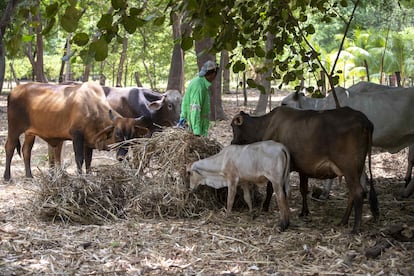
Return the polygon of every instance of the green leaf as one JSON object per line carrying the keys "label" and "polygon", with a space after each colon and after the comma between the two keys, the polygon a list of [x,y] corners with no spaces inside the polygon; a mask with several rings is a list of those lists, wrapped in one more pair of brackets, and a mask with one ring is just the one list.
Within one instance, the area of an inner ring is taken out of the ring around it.
{"label": "green leaf", "polygon": [[85,33],[81,32],[83,33],[78,33],[72,38],[72,42],[79,46],[83,46],[87,44],[89,41],[89,36]]}
{"label": "green leaf", "polygon": [[115,10],[124,9],[127,7],[127,4],[125,0],[111,0],[111,4],[112,6]]}
{"label": "green leaf", "polygon": [[133,7],[131,8],[130,9],[130,15],[132,16],[136,16],[140,15],[143,11],[143,9],[140,9]]}
{"label": "green leaf", "polygon": [[153,24],[156,26],[162,26],[165,20],[165,16],[162,16],[158,17],[155,19]]}
{"label": "green leaf", "polygon": [[91,44],[91,49],[94,53],[95,60],[97,61],[101,61],[105,60],[108,55],[108,44],[104,38],[102,36],[100,39],[92,43]]}
{"label": "green leaf", "polygon": [[246,80],[246,82],[250,88],[256,88],[257,86],[256,82],[252,79],[250,78]]}
{"label": "green leaf", "polygon": [[43,28],[42,33],[43,35],[47,35],[51,30],[56,22],[56,20],[54,17],[52,18],[47,21],[47,25]]}
{"label": "green leaf", "polygon": [[97,27],[101,29],[107,29],[105,30],[112,28],[112,26],[113,16],[110,14],[103,14],[97,24]]}
{"label": "green leaf", "polygon": [[181,41],[181,48],[184,50],[182,51],[186,51],[192,48],[194,42],[192,37],[184,37]]}
{"label": "green leaf", "polygon": [[23,35],[22,38],[22,42],[27,43],[33,41],[34,41],[34,35]]}
{"label": "green leaf", "polygon": [[260,46],[256,46],[255,51],[256,56],[259,57],[265,57],[266,53]]}
{"label": "green leaf", "polygon": [[122,23],[124,27],[128,33],[132,34],[136,31],[138,24],[135,18],[130,16],[124,16],[122,19]]}
{"label": "green leaf", "polygon": [[237,60],[235,64],[233,66],[233,72],[236,73],[240,72],[245,70],[245,65],[242,61],[238,60]]}
{"label": "green leaf", "polygon": [[50,18],[53,17],[57,14],[58,10],[58,3],[54,2],[56,3],[49,4],[51,5],[46,6],[46,17]]}
{"label": "green leaf", "polygon": [[65,29],[68,32],[74,32],[77,28],[79,20],[82,14],[82,12],[74,7],[75,6],[70,6],[68,7],[67,7],[64,14],[60,19],[60,24],[64,30]]}

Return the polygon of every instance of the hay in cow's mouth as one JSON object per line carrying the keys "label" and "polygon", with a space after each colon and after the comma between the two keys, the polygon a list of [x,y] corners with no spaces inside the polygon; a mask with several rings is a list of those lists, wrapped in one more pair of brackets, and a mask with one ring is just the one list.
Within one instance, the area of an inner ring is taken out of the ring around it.
{"label": "hay in cow's mouth", "polygon": [[[102,224],[110,220],[122,219],[127,217],[162,218],[196,218],[211,210],[224,208],[227,196],[227,188],[215,189],[206,186],[202,186],[190,191],[186,173],[186,166],[194,161],[216,154],[222,149],[222,145],[215,140],[196,136],[182,129],[168,128],[161,132],[156,133],[150,138],[142,138],[128,141],[131,150],[129,161],[94,168],[92,175],[70,175],[63,173],[53,177],[47,174],[41,176],[36,206],[42,206],[39,210],[41,217],[48,219],[87,224]],[[258,189],[253,185],[252,190],[253,205],[257,208],[262,202],[262,197]],[[247,208],[240,190],[234,204],[234,210]],[[121,144],[112,147],[115,151]]]}

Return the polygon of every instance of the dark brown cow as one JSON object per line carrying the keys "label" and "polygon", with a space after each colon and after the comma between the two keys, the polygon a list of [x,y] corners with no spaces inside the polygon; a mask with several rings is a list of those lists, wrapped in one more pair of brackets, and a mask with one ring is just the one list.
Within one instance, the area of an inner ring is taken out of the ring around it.
{"label": "dark brown cow", "polygon": [[378,216],[378,211],[376,194],[372,183],[371,164],[371,152],[373,125],[364,114],[347,107],[331,110],[322,111],[302,110],[282,106],[274,109],[269,113],[258,117],[252,117],[242,111],[233,118],[231,125],[233,129],[233,137],[232,144],[247,144],[259,141],[272,140],[284,144],[288,149],[291,155],[291,170],[299,172],[300,180],[300,187],[303,203],[301,215],[309,215],[307,202],[308,184],[308,178],[326,179],[344,175],[347,182],[350,193],[346,210],[341,222],[347,225],[353,206],[355,210],[355,220],[353,230],[354,234],[360,230],[364,194],[364,190],[360,182],[360,177],[364,169],[365,160],[368,153],[369,168],[371,179],[370,199],[371,209],[375,220]]}
{"label": "dark brown cow", "polygon": [[148,127],[151,131],[155,131],[159,129],[159,126],[175,126],[178,122],[181,110],[182,95],[177,90],[170,90],[163,93],[158,93],[151,90],[151,89],[139,87],[127,87],[123,88],[115,87],[103,87],[107,100],[112,108],[122,116],[130,118],[144,117],[149,123]]}
{"label": "dark brown cow", "polygon": [[[175,126],[178,122],[181,110],[182,95],[177,90],[169,90],[164,93],[158,93],[151,90],[151,89],[139,87],[127,87],[123,88],[117,87],[103,87],[108,102],[112,108],[122,116],[129,118],[141,118],[142,124],[150,130],[150,136],[153,132],[162,130],[162,126]],[[127,147],[121,147],[117,153],[117,157],[119,160],[123,160],[128,151]]]}
{"label": "dark brown cow", "polygon": [[32,177],[30,164],[31,152],[36,136],[40,137],[56,150],[54,157],[59,163],[62,145],[64,140],[72,140],[78,172],[81,173],[84,160],[87,171],[89,171],[92,158],[92,148],[105,149],[108,144],[116,142],[132,136],[137,137],[142,136],[148,133],[148,129],[141,127],[138,121],[130,118],[123,118],[117,113],[113,111],[107,102],[102,87],[93,83],[86,83],[78,85],[59,85],[36,83],[22,84],[13,89],[8,98],[8,135],[6,143],[6,166],[4,174],[4,180],[10,180],[10,166],[15,148],[20,155],[20,145],[19,136],[24,132],[25,138],[22,150],[25,165],[26,177]]}

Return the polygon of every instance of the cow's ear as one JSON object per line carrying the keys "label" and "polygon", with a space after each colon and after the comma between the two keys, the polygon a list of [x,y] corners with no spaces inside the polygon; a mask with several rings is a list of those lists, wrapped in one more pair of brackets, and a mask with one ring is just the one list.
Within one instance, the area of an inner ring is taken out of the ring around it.
{"label": "cow's ear", "polygon": [[238,125],[239,126],[243,124],[243,116],[239,114],[240,115],[236,115],[233,119],[233,121],[234,125]]}
{"label": "cow's ear", "polygon": [[160,109],[163,105],[165,100],[165,96],[164,96],[159,100],[151,102],[148,104],[148,108],[155,111]]}
{"label": "cow's ear", "polygon": [[136,128],[137,133],[140,137],[144,137],[149,133],[149,129],[144,127],[138,126],[140,125],[135,125],[135,130]]}

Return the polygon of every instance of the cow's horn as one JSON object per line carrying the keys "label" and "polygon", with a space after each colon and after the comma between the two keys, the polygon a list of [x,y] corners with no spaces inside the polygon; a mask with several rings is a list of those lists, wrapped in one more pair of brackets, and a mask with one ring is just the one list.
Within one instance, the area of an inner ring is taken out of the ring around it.
{"label": "cow's horn", "polygon": [[243,124],[243,117],[240,115],[236,115],[233,120],[233,122],[235,125],[239,125],[239,126]]}

